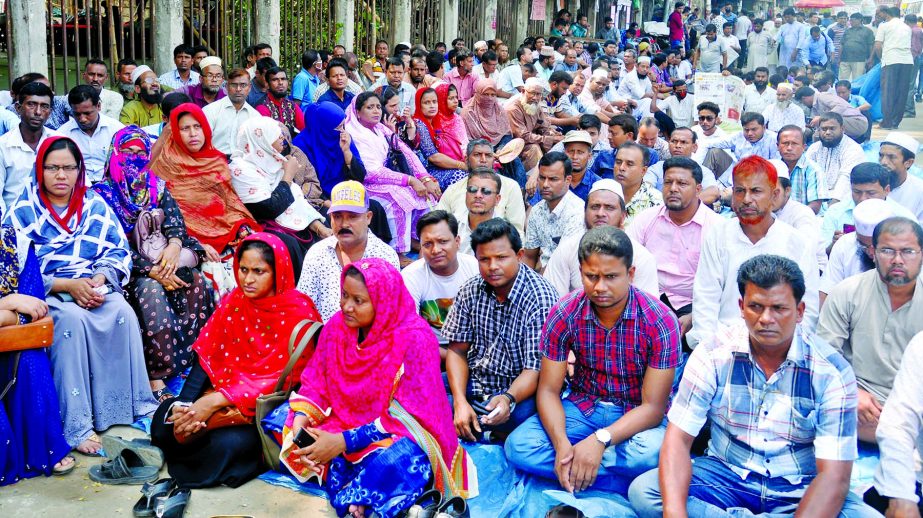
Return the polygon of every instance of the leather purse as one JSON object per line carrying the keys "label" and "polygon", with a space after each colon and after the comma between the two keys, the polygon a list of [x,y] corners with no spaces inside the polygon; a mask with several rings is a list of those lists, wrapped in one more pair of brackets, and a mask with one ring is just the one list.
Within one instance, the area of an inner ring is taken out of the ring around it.
{"label": "leather purse", "polygon": [[[139,214],[132,233],[132,243],[139,255],[153,263],[157,263],[168,245],[168,240],[162,231],[162,226],[165,219],[165,215],[162,209],[156,208],[149,210],[144,210]],[[191,250],[184,247],[180,253],[177,266],[179,268],[185,267],[194,268],[199,264],[198,256]]]}
{"label": "leather purse", "polygon": [[[210,430],[226,427],[252,424],[254,419],[244,416],[236,406],[230,405],[217,410],[206,421],[206,427],[197,432],[187,435],[178,434],[174,427],[174,436],[178,443],[183,444],[188,444],[200,438]],[[204,397],[215,391],[212,389],[208,389],[199,397]]]}

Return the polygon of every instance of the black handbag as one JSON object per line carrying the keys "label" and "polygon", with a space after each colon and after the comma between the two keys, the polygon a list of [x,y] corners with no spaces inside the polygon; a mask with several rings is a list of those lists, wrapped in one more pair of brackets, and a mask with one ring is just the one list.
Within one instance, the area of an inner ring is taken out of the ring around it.
{"label": "black handbag", "polygon": [[397,138],[396,134],[392,134],[389,139],[388,162],[392,170],[408,175],[412,175],[412,172],[406,157],[401,150],[398,143],[395,139]]}

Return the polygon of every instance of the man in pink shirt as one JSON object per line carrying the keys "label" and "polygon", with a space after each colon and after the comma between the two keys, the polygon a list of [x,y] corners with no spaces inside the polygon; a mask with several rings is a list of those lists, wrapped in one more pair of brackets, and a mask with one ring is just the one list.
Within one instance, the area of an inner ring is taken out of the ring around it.
{"label": "man in pink shirt", "polygon": [[684,33],[684,25],[682,17],[682,10],[684,6],[683,2],[676,2],[674,8],[668,19],[668,24],[670,39],[670,44],[671,48],[679,48],[683,47]]}
{"label": "man in pink shirt", "polygon": [[450,83],[456,87],[460,101],[464,105],[473,97],[476,82],[478,78],[472,73],[473,67],[473,56],[468,51],[463,49],[456,54],[456,67],[444,75],[444,80]]}
{"label": "man in pink shirt", "polygon": [[679,319],[683,335],[691,328],[693,284],[699,261],[702,239],[706,228],[724,220],[708,206],[700,202],[698,196],[702,189],[702,170],[696,162],[687,157],[674,157],[664,162],[663,198],[665,204],[649,208],[637,215],[626,229],[626,233],[649,250],[656,258],[662,301],[670,307]]}

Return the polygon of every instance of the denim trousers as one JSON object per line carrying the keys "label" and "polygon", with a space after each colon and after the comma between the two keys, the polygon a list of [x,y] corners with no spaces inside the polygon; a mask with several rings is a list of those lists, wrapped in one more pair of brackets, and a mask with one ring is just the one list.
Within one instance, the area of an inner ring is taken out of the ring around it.
{"label": "denim trousers", "polygon": [[[795,511],[814,476],[805,476],[800,484],[791,484],[782,477],[767,477],[751,472],[744,481],[727,464],[713,457],[701,457],[694,459],[686,511],[690,517],[705,518],[747,517],[755,516],[768,517],[791,516]],[[629,490],[630,502],[640,518],[659,517],[663,515],[661,495],[658,478],[658,468],[636,477]],[[879,513],[862,501],[860,497],[850,491],[838,516],[843,518],[864,517],[881,517]]]}
{"label": "denim trousers", "polygon": [[[604,452],[593,488],[612,491],[625,495],[628,487],[634,477],[656,466],[658,462],[660,447],[664,436],[666,419],[659,426],[639,433],[624,442],[607,447]],[[506,439],[505,448],[507,459],[520,470],[548,479],[557,479],[555,472],[555,449],[540,420],[539,415],[535,415],[520,426]],[[600,429],[609,426],[624,415],[624,408],[620,405],[602,402],[596,404],[593,413],[587,418],[570,400],[564,400],[565,428],[570,443],[576,444]]]}

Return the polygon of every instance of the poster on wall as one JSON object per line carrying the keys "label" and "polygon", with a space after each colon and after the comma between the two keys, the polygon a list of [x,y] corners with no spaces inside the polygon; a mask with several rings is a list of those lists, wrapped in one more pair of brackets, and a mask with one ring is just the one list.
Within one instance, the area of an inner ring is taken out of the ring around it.
{"label": "poster on wall", "polygon": [[546,0],[532,0],[530,16],[530,20],[537,21],[542,21],[546,20]]}
{"label": "poster on wall", "polygon": [[726,121],[739,121],[743,104],[743,95],[745,84],[740,78],[733,76],[726,77],[719,73],[705,73],[697,72],[694,79],[696,104],[707,101],[716,103],[721,109],[721,118]]}

